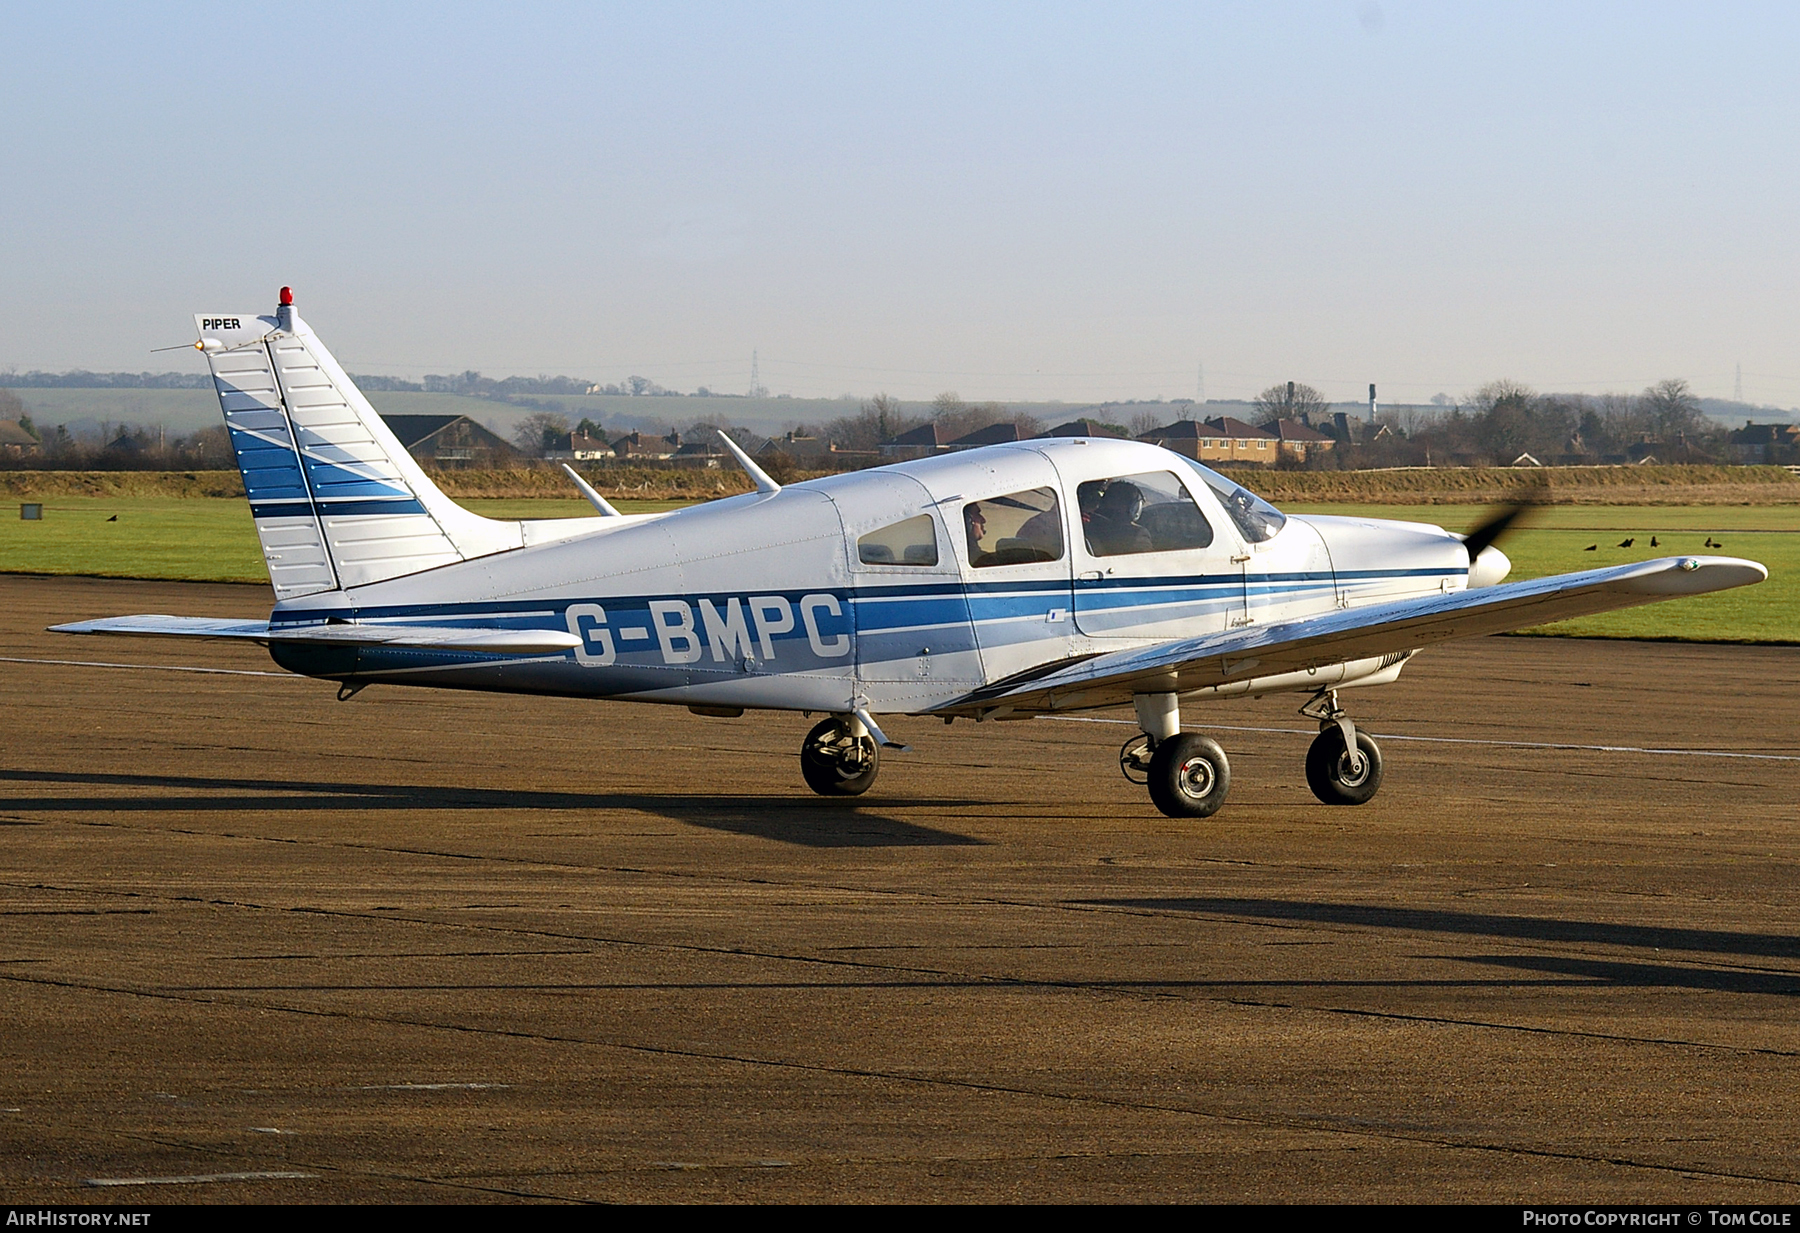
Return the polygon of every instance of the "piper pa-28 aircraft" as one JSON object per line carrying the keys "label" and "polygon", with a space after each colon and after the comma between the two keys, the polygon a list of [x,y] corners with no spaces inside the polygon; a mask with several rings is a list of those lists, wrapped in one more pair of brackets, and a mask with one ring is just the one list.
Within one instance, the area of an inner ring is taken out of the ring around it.
{"label": "piper pa-28 aircraft", "polygon": [[778,486],[727,438],[756,491],[666,513],[622,516],[570,469],[569,474],[601,517],[511,522],[480,517],[449,501],[412,459],[305,323],[284,287],[274,314],[199,314],[197,320],[278,602],[266,622],[137,615],[57,626],[58,631],[256,640],[287,670],[340,683],[340,699],[376,682],[682,704],[702,715],[735,716],[750,708],[825,713],[801,744],[801,776],[818,794],[856,796],[874,783],[887,738],[877,715],[1004,721],[1133,705],[1140,730],[1120,752],[1121,767],[1169,817],[1208,817],[1225,801],[1231,770],[1217,742],[1182,729],[1182,704],[1295,691],[1320,729],[1305,758],[1308,784],[1323,803],[1362,804],[1375,796],[1383,773],[1378,745],[1350,721],[1337,690],[1393,682],[1413,653],[1435,643],[1759,582],[1768,572],[1751,560],[1682,556],[1513,583],[1496,540],[1511,512],[1465,537],[1419,523],[1284,514],[1231,479],[1159,446],[1113,439],[1036,439]]}

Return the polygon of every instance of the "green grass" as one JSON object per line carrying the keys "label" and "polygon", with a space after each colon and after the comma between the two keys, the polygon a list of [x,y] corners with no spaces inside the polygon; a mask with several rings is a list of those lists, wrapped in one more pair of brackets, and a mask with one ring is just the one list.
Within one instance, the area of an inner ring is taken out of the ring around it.
{"label": "green grass", "polygon": [[[1800,505],[1756,506],[1570,506],[1536,508],[1500,545],[1514,563],[1510,579],[1520,580],[1688,553],[1734,556],[1758,561],[1770,569],[1770,579],[1757,586],[1667,602],[1541,627],[1531,633],[1590,637],[1773,642],[1800,642]],[[1290,511],[1426,521],[1456,531],[1468,531],[1489,514],[1483,507],[1367,505],[1361,506],[1296,504],[1284,507]],[[1636,541],[1630,549],[1616,547],[1628,536]],[[1703,545],[1709,537],[1724,547],[1710,550]],[[1650,548],[1652,535],[1661,546]]]}
{"label": "green grass", "polygon": [[[1502,544],[1514,563],[1514,580],[1667,556],[1711,551],[1758,560],[1770,568],[1771,578],[1762,585],[1547,626],[1531,632],[1572,636],[1729,641],[1800,642],[1800,505],[1777,506],[1558,506],[1539,509]],[[0,511],[0,571],[202,581],[265,582],[267,577],[246,503],[241,499],[145,497],[44,497],[45,520],[22,522],[10,500]],[[1294,505],[1290,511],[1416,520],[1464,532],[1487,516],[1478,506]],[[464,504],[490,518],[575,517],[592,513],[585,501],[575,498],[542,500],[480,499]],[[655,512],[681,506],[674,501],[618,501],[623,513]],[[1702,547],[1708,536],[1725,545],[1718,551]],[[1628,535],[1637,541],[1629,550],[1615,546]],[[1648,546],[1653,534],[1661,547]]]}
{"label": "green grass", "polygon": [[268,581],[247,501],[240,499],[145,497],[45,497],[43,521],[22,521],[11,501],[0,510],[0,571],[198,581]]}
{"label": "green grass", "polygon": [[[111,497],[45,496],[43,521],[22,521],[12,500],[0,507],[0,571],[191,581],[267,582],[267,574],[247,503],[241,498]],[[566,500],[471,500],[464,504],[485,516],[501,518],[558,518],[594,515],[592,507],[583,499]],[[624,513],[656,512],[680,506],[681,502],[620,500],[614,504]]]}

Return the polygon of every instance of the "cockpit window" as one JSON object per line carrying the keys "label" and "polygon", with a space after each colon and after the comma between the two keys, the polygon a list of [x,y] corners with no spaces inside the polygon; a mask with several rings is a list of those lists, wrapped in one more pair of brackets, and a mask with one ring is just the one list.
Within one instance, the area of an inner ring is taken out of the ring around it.
{"label": "cockpit window", "polygon": [[917,566],[934,566],[939,562],[935,523],[931,515],[925,514],[897,522],[868,533],[858,539],[858,558],[862,564]]}
{"label": "cockpit window", "polygon": [[1160,471],[1083,482],[1076,487],[1083,535],[1090,555],[1100,557],[1201,548],[1211,545],[1214,531],[1179,479],[1172,472]]}
{"label": "cockpit window", "polygon": [[1248,542],[1259,543],[1272,539],[1285,526],[1286,516],[1272,505],[1231,480],[1192,460],[1182,459],[1218,497],[1226,512]]}
{"label": "cockpit window", "polygon": [[1040,488],[967,503],[963,508],[970,564],[977,568],[1059,560],[1064,554],[1061,517],[1055,489]]}

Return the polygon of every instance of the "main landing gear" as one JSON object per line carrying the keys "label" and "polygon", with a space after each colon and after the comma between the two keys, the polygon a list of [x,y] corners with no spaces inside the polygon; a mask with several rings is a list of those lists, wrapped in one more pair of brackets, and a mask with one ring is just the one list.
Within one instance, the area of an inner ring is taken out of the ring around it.
{"label": "main landing gear", "polygon": [[876,780],[880,763],[880,743],[857,715],[839,715],[825,720],[814,727],[803,741],[800,756],[803,779],[814,792],[826,796],[855,796],[866,792]]}
{"label": "main landing gear", "polygon": [[[1180,731],[1178,696],[1172,693],[1137,695],[1134,700],[1142,733],[1126,742],[1120,753],[1121,770],[1130,781],[1147,786],[1152,801],[1163,814],[1177,818],[1202,818],[1214,814],[1223,804],[1230,787],[1230,767],[1224,750],[1209,737]],[[1328,805],[1361,805],[1374,797],[1381,783],[1382,767],[1380,749],[1369,735],[1356,731],[1333,690],[1325,690],[1301,709],[1301,713],[1320,722],[1320,732],[1307,753],[1305,765],[1308,784],[1317,798]]]}

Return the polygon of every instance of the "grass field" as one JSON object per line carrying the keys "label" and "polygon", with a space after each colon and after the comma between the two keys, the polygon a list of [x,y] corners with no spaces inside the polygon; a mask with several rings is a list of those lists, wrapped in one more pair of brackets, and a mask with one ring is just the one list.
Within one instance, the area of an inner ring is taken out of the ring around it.
{"label": "grass field", "polygon": [[[1504,543],[1516,580],[1678,554],[1715,552],[1758,560],[1770,568],[1771,578],[1760,586],[1553,625],[1533,632],[1575,636],[1723,641],[1800,642],[1800,505],[1724,506],[1575,506],[1542,507]],[[267,581],[247,506],[242,499],[123,496],[46,496],[44,521],[22,522],[10,505],[0,519],[0,571],[205,581]],[[1290,512],[1410,519],[1465,531],[1482,520],[1486,511],[1480,506],[1292,504]],[[584,516],[591,509],[580,499],[468,499],[464,503],[478,513],[503,518]],[[654,512],[680,505],[670,501],[618,501],[625,513]],[[1725,546],[1715,551],[1702,547],[1708,537]],[[1629,536],[1636,541],[1630,549],[1615,546]]]}
{"label": "grass field", "polygon": [[[228,499],[114,496],[101,497],[47,496],[42,521],[22,521],[9,503],[0,519],[0,571],[195,581],[267,582],[267,575],[247,504],[242,498]],[[474,511],[493,517],[576,517],[594,513],[584,499],[535,501],[473,500],[466,503]],[[617,502],[629,514],[673,508],[677,502]]]}

